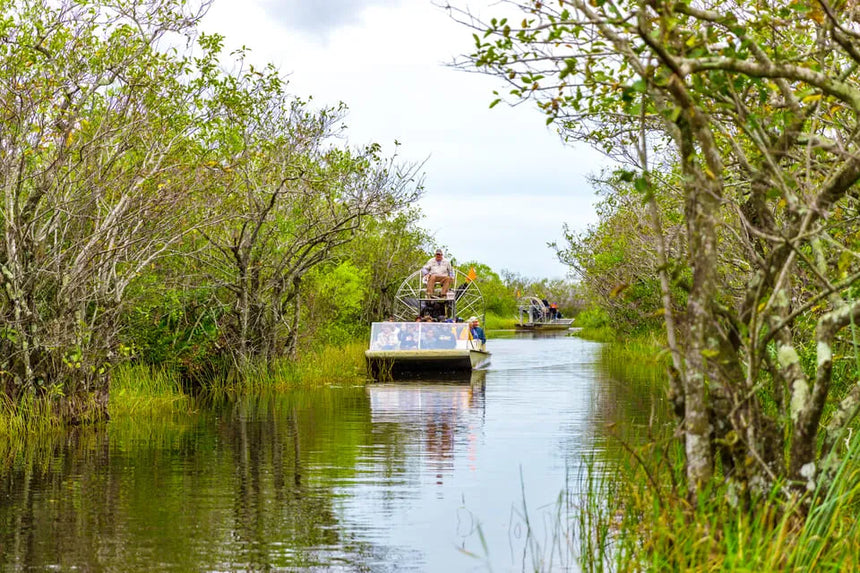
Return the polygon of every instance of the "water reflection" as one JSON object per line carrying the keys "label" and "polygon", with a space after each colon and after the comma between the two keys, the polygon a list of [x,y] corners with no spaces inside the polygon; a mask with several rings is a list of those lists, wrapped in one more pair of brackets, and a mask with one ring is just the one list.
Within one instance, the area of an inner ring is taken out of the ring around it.
{"label": "water reflection", "polygon": [[454,453],[458,443],[465,442],[467,456],[474,461],[474,448],[480,428],[481,417],[467,414],[483,412],[486,371],[479,370],[463,377],[434,380],[429,379],[396,381],[372,384],[367,387],[371,408],[371,418],[374,425],[397,424],[405,436],[411,436],[411,441],[422,444],[427,470],[434,474],[438,485],[442,485],[445,473],[453,470]]}
{"label": "water reflection", "polygon": [[[37,450],[0,463],[0,570],[46,569],[115,571],[186,570],[343,570],[390,571],[575,569],[562,524],[572,522],[576,504],[567,499],[558,507],[560,491],[575,492],[583,457],[604,450],[606,426],[647,420],[650,409],[645,387],[598,365],[600,345],[558,335],[493,338],[493,366],[466,379],[412,380],[254,397],[201,401],[195,414],[134,417],[65,435]],[[527,516],[536,530],[523,528]]]}
{"label": "water reflection", "polygon": [[665,368],[657,366],[654,362],[638,363],[607,353],[594,370],[594,400],[590,417],[602,426],[595,434],[593,442],[596,447],[615,446],[609,448],[611,452],[618,452],[622,443],[635,447],[647,442],[663,439],[672,433],[675,421],[666,398],[663,379],[667,374]]}

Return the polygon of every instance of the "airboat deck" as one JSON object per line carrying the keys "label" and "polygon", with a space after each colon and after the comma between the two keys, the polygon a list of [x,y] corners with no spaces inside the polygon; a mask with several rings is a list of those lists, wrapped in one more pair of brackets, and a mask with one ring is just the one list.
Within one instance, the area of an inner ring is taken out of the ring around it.
{"label": "airboat deck", "polygon": [[[395,296],[393,321],[372,323],[370,347],[365,353],[369,375],[376,380],[382,380],[415,375],[457,374],[488,366],[491,354],[477,341],[471,339],[469,324],[465,320],[472,316],[484,317],[483,298],[479,288],[473,279],[457,270],[451,289],[443,296],[438,291],[429,296],[419,270],[403,281]],[[434,318],[434,322],[416,321],[421,316]]]}

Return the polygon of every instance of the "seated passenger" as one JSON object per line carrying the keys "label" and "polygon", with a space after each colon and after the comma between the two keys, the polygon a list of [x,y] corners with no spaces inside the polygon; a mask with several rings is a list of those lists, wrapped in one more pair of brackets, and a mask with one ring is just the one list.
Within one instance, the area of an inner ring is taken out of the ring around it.
{"label": "seated passenger", "polygon": [[399,335],[399,331],[393,324],[383,323],[375,341],[375,346],[380,350],[398,350],[400,345]]}
{"label": "seated passenger", "polygon": [[480,325],[479,319],[475,316],[472,316],[469,320],[470,329],[470,333],[472,340],[479,341],[479,349],[484,350],[486,342],[486,337],[484,332]]}
{"label": "seated passenger", "polygon": [[422,275],[426,277],[427,284],[426,289],[427,298],[431,298],[434,294],[436,283],[441,284],[442,289],[440,295],[444,298],[446,296],[454,276],[454,271],[452,266],[448,260],[444,259],[441,249],[437,249],[434,257],[427,262],[422,269]]}
{"label": "seated passenger", "polygon": [[401,330],[400,337],[400,350],[413,350],[418,348],[418,326],[411,324],[405,324]]}
{"label": "seated passenger", "polygon": [[423,327],[421,332],[420,345],[421,349],[439,349],[439,344],[435,330],[431,327]]}
{"label": "seated passenger", "polygon": [[439,348],[451,349],[456,347],[456,337],[453,328],[445,328],[440,330],[437,339]]}

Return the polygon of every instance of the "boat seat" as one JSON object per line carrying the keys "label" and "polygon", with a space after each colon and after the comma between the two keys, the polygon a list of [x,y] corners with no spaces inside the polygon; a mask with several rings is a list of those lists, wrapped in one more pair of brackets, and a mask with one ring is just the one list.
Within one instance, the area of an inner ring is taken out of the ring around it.
{"label": "boat seat", "polygon": [[[449,293],[454,292],[457,286],[456,279],[452,279],[451,283],[448,291]],[[441,285],[437,283],[433,290],[434,294],[440,294],[442,289]],[[422,291],[426,292],[426,281],[422,281]]]}

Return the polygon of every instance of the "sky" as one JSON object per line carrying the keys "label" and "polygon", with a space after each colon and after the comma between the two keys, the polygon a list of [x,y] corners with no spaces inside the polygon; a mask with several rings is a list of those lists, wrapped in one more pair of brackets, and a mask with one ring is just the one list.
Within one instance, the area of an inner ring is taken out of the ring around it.
{"label": "sky", "polygon": [[[608,163],[603,156],[585,146],[566,147],[533,104],[489,106],[495,89],[505,89],[498,78],[457,70],[446,64],[472,48],[472,32],[428,0],[214,0],[202,26],[205,31],[223,34],[227,50],[246,46],[255,64],[274,63],[289,80],[289,90],[299,97],[311,97],[319,106],[347,103],[347,141],[356,147],[377,141],[389,154],[394,152],[394,141],[401,142],[397,153],[406,162],[423,163],[425,193],[418,205],[426,216],[421,225],[436,237],[436,244],[459,263],[474,260],[489,265],[496,273],[505,270],[533,278],[562,278],[569,272],[546,243],[563,240],[563,223],[580,232],[597,221],[593,206],[595,195],[586,179]],[[484,15],[496,14],[490,0],[462,0],[472,11]]]}

